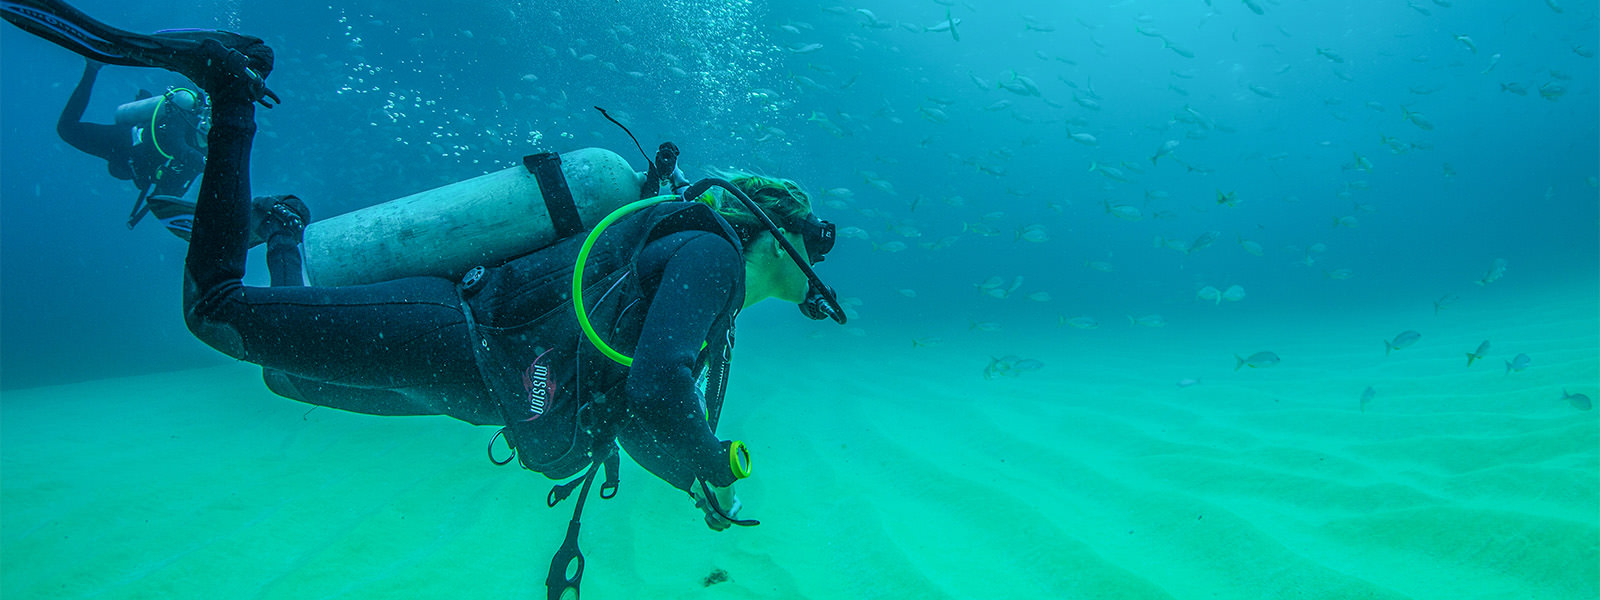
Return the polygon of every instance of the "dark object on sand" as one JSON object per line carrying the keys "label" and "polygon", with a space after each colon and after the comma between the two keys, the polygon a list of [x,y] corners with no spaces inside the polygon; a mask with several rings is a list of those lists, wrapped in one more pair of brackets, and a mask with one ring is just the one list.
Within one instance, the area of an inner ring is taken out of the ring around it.
{"label": "dark object on sand", "polygon": [[722,569],[718,568],[712,570],[704,580],[703,585],[707,587],[720,583],[728,581],[730,579],[728,573]]}

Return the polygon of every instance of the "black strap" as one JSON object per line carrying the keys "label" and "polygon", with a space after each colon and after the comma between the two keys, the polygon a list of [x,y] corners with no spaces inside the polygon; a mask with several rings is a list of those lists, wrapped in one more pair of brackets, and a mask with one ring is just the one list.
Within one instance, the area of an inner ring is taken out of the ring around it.
{"label": "black strap", "polygon": [[526,169],[536,177],[557,239],[569,237],[585,230],[578,210],[561,168],[561,161],[558,153],[546,152],[523,157],[523,162]]}
{"label": "black strap", "polygon": [[585,475],[572,481],[554,487],[547,498],[548,505],[553,507],[568,496],[576,486],[582,485],[564,543],[553,558],[546,580],[549,600],[559,600],[569,588],[576,594],[581,583],[585,560],[576,542],[581,525],[580,518],[593,481],[601,468],[605,470],[606,478],[601,487],[601,497],[608,500],[616,494],[620,464],[619,454],[613,444],[605,459],[593,462]]}
{"label": "black strap", "polygon": [[131,211],[127,225],[128,229],[133,229],[150,210],[147,201],[148,196],[154,187],[155,183],[153,181],[143,189],[138,196]]}
{"label": "black strap", "polygon": [[[554,556],[548,572],[546,581],[549,600],[560,600],[569,588],[573,591],[575,598],[581,583],[585,561],[578,546],[578,536],[581,525],[580,518],[592,483],[596,474],[602,465],[602,461],[596,461],[589,469],[585,476],[557,489],[566,488],[569,493],[571,485],[582,482],[582,488],[571,519],[563,545]],[[568,576],[569,570],[573,574]]]}

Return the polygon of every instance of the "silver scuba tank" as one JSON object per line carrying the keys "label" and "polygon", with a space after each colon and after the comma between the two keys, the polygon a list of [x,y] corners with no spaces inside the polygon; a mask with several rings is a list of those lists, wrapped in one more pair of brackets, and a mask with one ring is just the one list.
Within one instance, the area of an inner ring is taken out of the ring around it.
{"label": "silver scuba tank", "polygon": [[119,105],[115,111],[115,121],[118,125],[139,126],[150,126],[157,110],[161,109],[167,103],[187,111],[193,111],[198,99],[193,91],[183,88],[175,88],[166,93],[152,96]]}
{"label": "silver scuba tank", "polygon": [[[303,237],[304,266],[312,286],[355,285],[425,275],[457,279],[476,265],[493,265],[549,245],[574,231],[561,231],[562,215],[553,216],[531,163],[490,173],[308,224]],[[559,172],[564,178],[583,231],[588,229],[616,209],[638,199],[645,175],[634,171],[620,155],[605,149],[587,148],[559,154]]]}

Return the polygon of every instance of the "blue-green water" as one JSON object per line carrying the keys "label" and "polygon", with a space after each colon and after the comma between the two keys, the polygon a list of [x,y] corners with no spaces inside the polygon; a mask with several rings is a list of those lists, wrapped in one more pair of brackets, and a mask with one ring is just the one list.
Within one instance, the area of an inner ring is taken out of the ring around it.
{"label": "blue-green water", "polygon": [[[1240,285],[1250,297],[1238,310],[1342,309],[1354,303],[1411,304],[1471,293],[1497,258],[1508,261],[1503,286],[1596,279],[1597,151],[1595,5],[1387,5],[1284,2],[1257,16],[1237,1],[1129,2],[1064,9],[1048,3],[950,7],[959,35],[919,31],[945,20],[946,7],[929,1],[822,8],[798,3],[480,3],[465,7],[397,4],[84,3],[83,9],[131,30],[181,26],[235,27],[265,36],[279,52],[272,85],[287,99],[282,110],[263,111],[253,176],[257,193],[297,193],[325,217],[510,165],[535,150],[601,146],[628,152],[632,142],[589,107],[600,104],[625,118],[646,145],[676,140],[692,177],[709,165],[752,168],[797,179],[817,195],[822,215],[869,237],[844,239],[822,275],[883,318],[907,306],[934,321],[987,321],[1024,310],[1048,321],[1068,312],[1113,321],[1130,312],[1186,319],[1197,289]],[[3,32],[5,118],[3,268],[3,384],[9,388],[217,362],[176,319],[177,269],[185,248],[149,222],[130,234],[121,227],[135,191],[54,137],[50,125],[80,71],[79,58],[6,27]],[[88,118],[102,118],[140,87],[159,89],[180,79],[164,72],[112,68],[103,73]],[[969,292],[990,277],[1025,278],[1015,300],[1046,291],[1051,303],[997,302]],[[1152,246],[1156,237],[1190,242],[1210,230],[1222,234],[1212,246],[1189,254]],[[1015,75],[1035,82],[1037,97],[998,88]],[[1106,203],[1141,209],[1138,222],[1108,216]],[[1089,170],[1092,162],[1124,170],[1125,182]],[[1149,160],[1169,139],[1180,144],[1156,166]],[[1036,224],[1047,242],[1016,241]],[[1097,139],[1092,147],[1067,137],[1068,128]],[[1106,261],[1113,273],[1085,269],[1085,261]],[[1218,205],[1218,192],[1235,194],[1237,207]],[[1430,130],[1402,117],[1402,108],[1420,115]],[[1261,245],[1261,257],[1243,251],[1242,239]],[[969,223],[996,231],[995,238],[974,234]],[[1151,32],[1195,56],[1179,56]],[[898,255],[873,249],[905,243]]]}
{"label": "blue-green water", "polygon": [[[796,2],[353,3],[95,2],[76,5],[121,28],[221,27],[262,35],[278,52],[271,83],[285,104],[259,113],[253,172],[255,193],[297,193],[320,219],[516,164],[525,153],[601,146],[635,158],[632,141],[590,107],[603,106],[628,124],[646,147],[675,140],[691,178],[714,166],[751,169],[798,180],[845,234],[819,272],[853,307],[848,327],[805,322],[788,309],[765,305],[742,318],[740,359],[753,436],[784,460],[787,479],[750,492],[768,520],[846,536],[864,530],[876,549],[842,553],[889,575],[885,584],[857,571],[828,583],[830,545],[799,530],[745,541],[705,564],[650,558],[675,536],[633,521],[637,556],[607,545],[608,588],[691,594],[704,567],[736,565],[733,597],[822,597],[873,584],[869,597],[964,597],[984,581],[945,557],[937,532],[971,543],[1023,544],[1025,523],[983,532],[983,498],[1002,494],[1004,515],[1046,522],[1067,544],[1030,548],[1045,574],[990,566],[1018,584],[1001,595],[1267,597],[1249,580],[1196,575],[1187,587],[1155,573],[1207,566],[1237,572],[1249,559],[1216,548],[1258,548],[1317,597],[1452,597],[1475,580],[1492,597],[1592,597],[1600,490],[1593,415],[1563,403],[1561,391],[1600,396],[1600,107],[1596,2],[1211,2],[999,3],[907,1],[822,6]],[[81,71],[81,59],[5,25],[0,32],[0,383],[5,392],[5,556],[72,557],[81,547],[41,537],[57,519],[78,535],[93,535],[93,519],[45,508],[97,488],[93,468],[49,470],[67,440],[100,454],[137,442],[122,435],[19,436],[21,425],[82,421],[81,432],[116,431],[125,409],[51,412],[68,398],[119,399],[94,380],[152,373],[171,413],[242,394],[273,406],[247,368],[224,367],[226,385],[172,391],[183,370],[231,363],[189,336],[178,309],[183,244],[150,221],[129,232],[123,224],[136,190],[58,139],[51,125]],[[377,595],[408,585],[397,564],[459,571],[486,526],[441,508],[428,527],[458,532],[438,560],[401,553],[353,567],[381,537],[399,535],[420,548],[431,538],[394,518],[365,531],[358,516],[329,515],[326,537],[223,538],[287,554],[332,544],[321,562],[262,566],[237,585],[260,596]],[[5,591],[35,595],[56,579],[80,582],[61,596],[209,596],[180,583],[191,570],[214,582],[237,561],[166,542],[114,547],[152,562],[102,557],[112,573],[7,569]],[[941,482],[910,498],[851,501],[869,477],[907,485],[916,478],[837,450],[853,443],[901,460],[1032,447],[1028,467],[1132,482],[1107,493],[1134,506],[1123,512],[1057,476],[1018,475],[986,462],[910,469]],[[193,489],[202,523],[235,524],[224,492],[178,475],[217,438],[197,436],[134,464],[129,478]],[[1089,513],[1149,524],[1183,501],[1213,504],[1249,525],[1239,537],[1166,531],[1151,541],[1125,542]],[[87,117],[102,122],[136,91],[182,83],[166,71],[105,69]],[[287,418],[251,439],[260,444],[335,444],[340,436],[417,425],[363,417],[318,434]],[[422,493],[411,510],[430,511],[436,502],[499,504],[498,485],[539,496],[542,482],[504,483],[473,471],[476,493]],[[428,449],[480,470],[476,431],[437,422]],[[517,517],[544,524],[514,581],[531,585],[565,518],[544,510]],[[814,409],[865,419],[795,434],[755,417]],[[1454,536],[1453,517],[1500,536],[1557,549],[1544,554]],[[978,440],[939,440],[959,430],[963,402],[984,402]],[[495,568],[429,590],[514,588]],[[279,472],[240,485],[327,488],[327,481]],[[1275,351],[1282,365],[1234,372],[1234,354]],[[1385,561],[1421,560],[1425,583],[1407,587]],[[260,516],[281,508],[246,502],[242,519],[286,528],[296,519]],[[187,434],[158,411],[145,425],[154,439]],[[1423,337],[1389,361],[1381,344],[1410,329]],[[1007,356],[1038,362],[986,381],[983,372]],[[311,564],[361,570],[362,583],[339,584]],[[818,505],[777,500],[810,493],[795,480],[820,476]],[[1304,452],[1341,462],[1336,475],[1293,460]],[[1362,424],[1358,397],[1371,385],[1378,425]],[[1125,457],[1101,429],[1138,431]],[[1040,486],[1055,505],[1038,507],[1010,485]],[[1338,491],[1300,515],[1283,507],[1320,496],[1329,480]],[[1491,352],[1471,370],[1458,363],[1485,338]],[[943,417],[907,418],[925,394]],[[1526,373],[1498,373],[1518,353],[1534,360]],[[804,383],[783,384],[784,362],[802,365]],[[317,453],[299,447],[288,460],[304,471]],[[109,496],[82,499],[94,514],[118,503]],[[1057,565],[1094,565],[1087,584]],[[338,468],[369,471],[392,466],[355,460]],[[305,502],[328,504],[339,496],[304,492]],[[1326,431],[1293,427],[1309,420],[1339,425]],[[1130,323],[1159,314],[1162,328]],[[279,398],[281,417],[301,408]],[[156,507],[157,524],[180,520]]]}

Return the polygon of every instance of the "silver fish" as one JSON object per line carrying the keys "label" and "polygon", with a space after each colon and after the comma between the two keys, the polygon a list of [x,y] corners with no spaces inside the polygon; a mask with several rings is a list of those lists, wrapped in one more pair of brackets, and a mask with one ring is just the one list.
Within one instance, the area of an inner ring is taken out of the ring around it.
{"label": "silver fish", "polygon": [[1019,377],[1023,372],[1036,371],[1044,367],[1044,363],[1034,359],[1027,359],[1011,355],[999,358],[991,357],[991,362],[985,368],[983,372],[985,379],[991,379],[995,377]]}
{"label": "silver fish", "polygon": [[1490,346],[1490,340],[1483,340],[1476,351],[1467,353],[1467,366],[1470,367],[1475,360],[1483,358]]}
{"label": "silver fish", "polygon": [[1188,246],[1187,253],[1192,253],[1210,245],[1223,234],[1219,231],[1207,231],[1199,236],[1192,242]]}
{"label": "silver fish", "polygon": [[1068,325],[1078,329],[1094,329],[1098,328],[1099,324],[1097,320],[1091,317],[1085,316],[1069,318],[1062,317],[1062,324]]}
{"label": "silver fish", "polygon": [[1170,50],[1182,57],[1187,58],[1194,58],[1195,56],[1191,50],[1172,44],[1170,40],[1162,38],[1163,43],[1165,48]]}
{"label": "silver fish", "polygon": [[1568,401],[1574,408],[1587,411],[1592,409],[1592,402],[1590,398],[1585,395],[1580,393],[1572,394],[1563,389],[1563,399]]}
{"label": "silver fish", "polygon": [[1519,353],[1511,360],[1505,362],[1507,375],[1513,372],[1520,372],[1526,369],[1531,363],[1531,357],[1524,353]]}
{"label": "silver fish", "polygon": [[1025,96],[1041,96],[1039,88],[1030,78],[1020,75],[1013,71],[1011,80],[997,82],[997,86],[1018,95]]}
{"label": "silver fish", "polygon": [[1421,114],[1411,111],[1407,107],[1401,106],[1403,121],[1409,121],[1422,130],[1434,130],[1434,125]]}
{"label": "silver fish", "polygon": [[1101,165],[1097,162],[1091,160],[1090,172],[1099,172],[1106,177],[1113,180],[1124,182],[1128,181],[1127,176],[1119,168]]}
{"label": "silver fish", "polygon": [[1245,252],[1255,256],[1262,256],[1264,253],[1264,248],[1257,242],[1245,239],[1240,235],[1238,239],[1238,243]]}
{"label": "silver fish", "polygon": [[1413,330],[1407,330],[1399,334],[1392,340],[1385,340],[1386,352],[1386,356],[1392,351],[1406,348],[1417,342],[1420,338],[1420,333]]}
{"label": "silver fish", "polygon": [[1050,240],[1049,235],[1042,225],[1035,224],[1020,228],[1015,239],[1035,243],[1040,243]]}
{"label": "silver fish", "polygon": [[1120,204],[1112,205],[1109,200],[1105,200],[1105,212],[1121,219],[1132,221],[1140,220],[1143,216],[1142,212],[1138,207],[1129,205]]}
{"label": "silver fish", "polygon": [[1453,294],[1446,294],[1433,303],[1436,315],[1443,309],[1450,306],[1460,298]]}
{"label": "silver fish", "polygon": [[1236,361],[1236,372],[1245,366],[1253,368],[1263,368],[1275,366],[1281,362],[1281,358],[1273,352],[1267,351],[1261,351],[1253,354],[1246,358],[1235,355]]}
{"label": "silver fish", "polygon": [[1156,165],[1159,158],[1170,155],[1175,148],[1179,146],[1180,142],[1177,140],[1167,140],[1162,146],[1158,148],[1156,152],[1151,158],[1152,165]]}
{"label": "silver fish", "polygon": [[1364,412],[1366,407],[1375,397],[1375,389],[1369,385],[1362,393],[1360,397],[1360,406],[1361,412]]}

